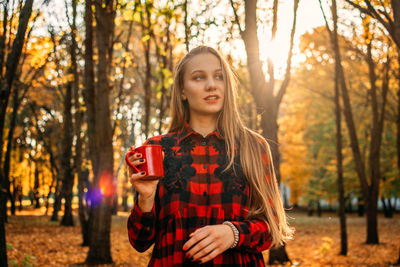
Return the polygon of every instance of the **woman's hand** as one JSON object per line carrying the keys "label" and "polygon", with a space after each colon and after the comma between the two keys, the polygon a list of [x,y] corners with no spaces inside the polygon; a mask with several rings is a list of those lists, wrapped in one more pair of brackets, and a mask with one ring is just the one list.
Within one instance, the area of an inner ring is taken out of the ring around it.
{"label": "woman's hand", "polygon": [[[147,175],[145,172],[138,173],[134,173],[133,168],[128,165],[128,171],[130,179],[131,184],[139,194],[138,202],[139,206],[143,212],[148,212],[152,209],[154,202],[155,195],[157,187],[159,180],[146,179]],[[140,153],[137,153],[130,156],[129,161],[133,164],[131,165],[137,166],[143,164],[145,161]],[[132,145],[129,149],[130,151],[134,151],[134,147]]]}
{"label": "woman's hand", "polygon": [[186,257],[190,258],[193,261],[199,261],[202,263],[204,263],[211,260],[231,247],[234,242],[234,234],[231,228],[227,225],[220,224],[218,225],[209,225],[198,229],[190,235],[191,238],[184,244],[183,249],[186,253]]}

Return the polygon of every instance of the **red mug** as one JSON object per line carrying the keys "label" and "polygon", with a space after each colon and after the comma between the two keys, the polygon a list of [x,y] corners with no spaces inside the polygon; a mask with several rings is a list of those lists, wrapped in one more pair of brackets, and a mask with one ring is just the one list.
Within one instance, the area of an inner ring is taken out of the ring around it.
{"label": "red mug", "polygon": [[[164,177],[163,158],[163,153],[162,146],[158,145],[144,145],[139,147],[132,151],[130,151],[126,154],[125,159],[126,163],[137,173],[144,171],[146,178],[154,180],[160,179]],[[129,157],[137,153],[142,154],[142,159],[146,159],[144,163],[137,166],[135,166],[130,162]]]}

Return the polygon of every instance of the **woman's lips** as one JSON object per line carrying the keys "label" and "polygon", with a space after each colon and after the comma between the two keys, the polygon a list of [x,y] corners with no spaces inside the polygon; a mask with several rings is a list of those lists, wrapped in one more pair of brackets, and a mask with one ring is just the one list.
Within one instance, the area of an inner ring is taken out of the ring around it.
{"label": "woman's lips", "polygon": [[208,102],[216,102],[219,98],[219,96],[217,95],[210,95],[204,98],[204,100],[206,100]]}

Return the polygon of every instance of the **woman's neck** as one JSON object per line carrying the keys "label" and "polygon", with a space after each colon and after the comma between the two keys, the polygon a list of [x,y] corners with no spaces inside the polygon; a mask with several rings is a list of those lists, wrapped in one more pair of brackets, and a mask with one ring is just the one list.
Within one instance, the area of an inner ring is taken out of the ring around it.
{"label": "woman's neck", "polygon": [[204,117],[200,117],[196,116],[191,118],[189,124],[192,129],[200,134],[204,137],[205,137],[212,132],[215,131],[217,124],[217,118]]}

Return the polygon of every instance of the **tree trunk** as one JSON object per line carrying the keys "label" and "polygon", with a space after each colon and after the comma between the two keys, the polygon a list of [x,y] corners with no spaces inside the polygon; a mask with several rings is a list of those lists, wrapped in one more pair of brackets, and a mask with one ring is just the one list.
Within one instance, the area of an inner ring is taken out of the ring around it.
{"label": "tree trunk", "polygon": [[111,60],[111,48],[113,44],[112,39],[114,28],[114,22],[115,12],[114,1],[107,1],[95,0],[96,33],[98,50],[98,56],[96,94],[95,113],[90,116],[96,116],[96,129],[94,129],[95,136],[89,136],[89,139],[94,138],[97,140],[97,150],[92,154],[97,154],[99,157],[91,160],[99,160],[96,164],[97,168],[94,172],[93,184],[92,188],[102,196],[102,200],[92,202],[92,218],[90,227],[91,233],[90,247],[86,261],[87,264],[103,264],[112,263],[110,244],[111,211],[112,207],[112,198],[115,189],[113,173],[113,159],[112,132],[109,97],[110,87],[108,78]]}
{"label": "tree trunk", "polygon": [[339,208],[340,231],[341,241],[341,246],[340,255],[347,255],[348,242],[347,241],[346,217],[345,212],[345,204],[343,176],[343,165],[342,144],[341,121],[340,91],[339,87],[340,85],[340,66],[341,62],[339,57],[337,57],[339,54],[339,49],[337,27],[337,7],[336,0],[333,0],[331,9],[332,13],[334,30],[333,31],[333,36],[331,33],[331,40],[335,53],[335,79],[334,83],[335,88],[334,93],[335,110],[336,124],[336,157],[337,161],[336,166],[338,179],[337,177]]}
{"label": "tree trunk", "polygon": [[[377,213],[377,203],[379,192],[380,166],[380,150],[383,128],[383,122],[387,92],[383,92],[388,88],[383,87],[382,107],[380,119],[379,118],[376,94],[377,92],[375,82],[374,66],[371,54],[371,43],[369,39],[367,61],[369,69],[371,88],[371,100],[373,115],[371,137],[370,152],[369,159],[371,184],[369,187],[367,181],[363,164],[361,158],[358,154],[358,140],[356,140],[354,125],[351,121],[352,119],[349,101],[347,94],[347,88],[342,87],[343,93],[343,98],[345,105],[345,113],[350,135],[351,143],[357,171],[362,187],[362,191],[366,206],[367,218],[367,244],[375,244],[379,243],[377,227],[377,218],[373,218]],[[356,7],[363,13],[373,17],[378,20],[381,25],[386,28],[397,47],[398,52],[400,52],[400,1],[396,0],[391,0],[393,20],[386,10],[381,10],[377,11],[371,1],[364,0],[367,7],[364,8],[350,0],[345,1]],[[342,74],[343,79],[344,84],[344,74]]]}
{"label": "tree trunk", "polygon": [[[33,0],[26,0],[25,4],[20,13],[17,33],[12,45],[11,51],[8,55],[6,62],[6,69],[5,76],[1,78],[0,87],[0,148],[3,148],[3,136],[5,117],[12,85],[23,47],[28,23],[31,16],[32,10]],[[4,222],[6,218],[6,203],[7,199],[6,186],[7,182],[2,169],[0,169],[0,242],[0,265],[4,266],[8,265]],[[3,149],[0,149],[0,162],[2,162],[2,157]]]}
{"label": "tree trunk", "polygon": [[[35,126],[39,140],[41,141],[46,151],[49,155],[49,159],[50,167],[52,175],[52,181],[51,183],[49,192],[46,199],[46,214],[47,216],[49,205],[49,200],[51,196],[52,192],[57,192],[54,194],[54,198],[55,202],[53,206],[55,205],[56,201],[56,194],[58,191],[58,179],[60,171],[59,170],[52,147],[52,141],[50,137],[47,141],[44,135],[49,135],[48,131],[47,133],[43,133],[40,128],[39,126],[38,119],[37,115],[36,115],[35,104],[30,104],[30,108],[32,113],[35,120]],[[57,216],[58,210],[54,213],[55,209],[53,211],[53,215],[51,220],[53,221],[53,216],[54,218],[54,222],[58,220]],[[51,127],[50,130],[51,132]]]}
{"label": "tree trunk", "polygon": [[90,237],[89,220],[87,212],[87,207],[85,207],[84,198],[85,192],[84,194],[84,189],[90,189],[89,182],[89,171],[86,167],[86,169],[80,172],[78,176],[78,186],[79,206],[78,211],[81,228],[82,238],[82,246],[89,246],[90,244]]}
{"label": "tree trunk", "polygon": [[400,247],[399,249],[399,256],[397,261],[397,265],[400,265]]}
{"label": "tree trunk", "polygon": [[[83,92],[85,102],[87,109],[86,115],[87,123],[87,132],[89,148],[89,157],[91,162],[93,173],[93,177],[97,175],[98,158],[97,151],[98,144],[96,133],[96,97],[94,81],[93,40],[93,25],[92,0],[86,0],[85,5],[85,25],[86,29],[85,34],[85,52],[84,56],[85,60],[84,79],[85,89]],[[83,206],[82,192],[80,192],[79,205],[79,218],[80,216],[83,238],[83,245],[90,245],[91,240],[90,236],[91,232],[91,227],[93,219],[93,215],[92,208],[89,206],[90,200],[89,197],[86,202],[87,210],[89,210],[89,217],[87,220],[85,216],[86,214],[85,209]],[[79,186],[78,190],[82,191],[83,187],[82,180],[79,180]],[[88,188],[88,193],[92,192],[91,186],[86,185]],[[86,177],[90,177],[88,173]],[[84,243],[86,239],[87,243]]]}
{"label": "tree trunk", "polygon": [[[279,264],[283,262],[290,262],[291,264],[291,261],[288,256],[285,249],[285,245],[275,248],[271,248],[269,251],[269,260],[268,264],[270,265]],[[273,255],[273,257],[270,256]]]}
{"label": "tree trunk", "polygon": [[[396,134],[397,154],[397,167],[400,173],[400,67],[397,74],[399,76],[397,77],[398,81],[397,100],[397,114],[396,127],[397,131]],[[398,64],[400,64],[400,48],[398,48],[398,55],[397,60],[398,58]],[[399,256],[397,261],[397,265],[398,263],[400,266],[400,247],[399,250]],[[399,17],[400,17],[400,15],[398,11],[397,17]],[[397,197],[395,202],[396,203],[397,201]],[[398,20],[399,23],[400,19],[400,18]]]}
{"label": "tree trunk", "polygon": [[81,129],[83,121],[84,111],[83,113],[79,99],[80,95],[78,67],[76,54],[78,46],[76,39],[76,33],[77,29],[76,25],[77,7],[77,0],[72,0],[72,8],[73,12],[71,30],[71,46],[70,50],[71,60],[71,74],[73,75],[74,79],[72,83],[73,87],[74,97],[75,119],[75,132],[76,140],[74,160],[74,169],[78,177],[78,201],[79,205],[78,209],[79,219],[81,227],[82,239],[82,246],[89,246],[90,242],[88,217],[85,206],[84,201],[85,188],[88,189],[89,179],[89,169],[82,170],[82,147],[84,140],[81,136]]}
{"label": "tree trunk", "polygon": [[[73,137],[72,132],[72,116],[71,112],[72,104],[72,93],[74,94],[75,112],[76,117],[81,116],[78,93],[79,93],[79,79],[77,71],[77,62],[76,52],[77,48],[76,35],[77,28],[76,27],[76,0],[72,0],[72,9],[71,38],[70,52],[71,60],[71,66],[69,72],[69,74],[73,76],[73,80],[68,82],[67,87],[67,92],[65,96],[65,105],[64,113],[65,117],[64,126],[65,149],[64,151],[66,159],[65,160],[66,167],[65,174],[66,174],[63,185],[65,201],[65,210],[61,225],[68,226],[73,226],[72,206],[74,177],[73,168],[71,165],[72,151],[72,141]],[[81,169],[80,166],[80,155],[81,151],[76,151],[76,155],[74,159],[75,171],[79,173]],[[81,146],[80,135],[81,119],[77,118],[75,128],[76,137]],[[79,161],[77,163],[77,156]],[[68,128],[68,134],[66,131]]]}
{"label": "tree trunk", "polygon": [[313,201],[314,200],[310,200],[308,203],[307,208],[307,215],[310,217],[312,217],[314,212]]}
{"label": "tree trunk", "polygon": [[[299,0],[294,1],[294,14],[291,32],[290,46],[288,54],[285,77],[276,95],[274,95],[275,87],[275,81],[273,65],[270,59],[268,63],[269,81],[267,83],[260,59],[259,46],[259,42],[257,34],[257,0],[245,0],[245,30],[242,30],[239,19],[234,6],[233,1],[230,2],[235,15],[236,22],[239,28],[244,43],[247,56],[247,64],[250,76],[251,92],[254,98],[256,104],[261,114],[261,125],[262,133],[268,142],[271,148],[272,158],[278,183],[280,183],[280,162],[278,144],[278,129],[277,118],[280,104],[285,93],[290,80],[291,61],[293,49],[293,41],[296,27],[297,11]],[[281,264],[290,261],[284,247],[286,246],[270,249],[269,264],[277,262]],[[277,12],[277,5],[274,11]]]}
{"label": "tree trunk", "polygon": [[[0,214],[0,261],[0,266],[8,266],[7,251],[6,241],[5,224],[5,220],[3,211],[1,211]],[[7,196],[6,193],[0,192],[0,202],[1,206],[0,209],[3,209],[3,202],[4,204],[7,200]]]}
{"label": "tree trunk", "polygon": [[40,208],[40,200],[39,189],[40,185],[39,176],[39,169],[38,162],[35,162],[35,167],[34,178],[35,176],[34,182],[33,195],[35,203],[35,208],[38,209]]}
{"label": "tree trunk", "polygon": [[[398,82],[397,99],[397,109],[396,128],[397,132],[396,133],[397,155],[397,166],[399,173],[400,171],[400,68],[398,69],[397,78]],[[397,58],[399,66],[400,66],[400,48],[398,51],[398,56]]]}
{"label": "tree trunk", "polygon": [[[28,23],[31,16],[32,10],[33,0],[26,0],[25,4],[20,14],[17,33],[15,38],[13,42],[11,52],[8,54],[6,64],[6,71],[5,75],[1,81],[0,86],[0,147],[3,147],[3,134],[6,111],[8,104],[9,98],[11,91],[12,84],[14,80],[19,61],[22,51],[25,40],[25,36],[27,28]],[[2,149],[0,149],[0,163],[2,160]],[[0,175],[3,175],[1,171]]]}
{"label": "tree trunk", "polygon": [[366,203],[366,207],[367,227],[367,236],[366,243],[369,244],[377,244],[379,243],[377,219],[377,202],[375,202],[370,200]]}
{"label": "tree trunk", "polygon": [[[145,62],[145,69],[144,88],[144,123],[143,121],[144,126],[144,130],[145,138],[147,139],[149,135],[150,127],[151,103],[152,95],[151,81],[152,77],[152,71],[150,59],[151,42],[151,38],[149,38],[143,43]],[[143,35],[150,35],[151,20],[150,15],[149,9],[151,4],[146,2],[145,5],[145,10],[141,9],[140,8],[141,28],[142,26]],[[144,20],[144,11],[146,14],[147,24]]]}
{"label": "tree trunk", "polygon": [[61,207],[62,194],[60,189],[61,185],[61,180],[58,176],[57,179],[54,196],[53,211],[51,219],[51,221],[58,221],[58,212],[60,211]]}
{"label": "tree trunk", "polygon": [[[11,153],[13,149],[13,139],[14,131],[16,124],[16,119],[18,115],[18,110],[19,106],[18,95],[19,90],[17,85],[14,89],[13,96],[13,101],[12,107],[13,105],[13,110],[11,116],[7,141],[7,148],[5,156],[3,169],[4,173],[4,183],[6,187],[7,193],[9,197],[11,204],[11,211],[12,215],[15,215],[15,200],[11,194],[10,187],[10,181],[9,177],[10,173]],[[4,215],[7,216],[7,213]]]}
{"label": "tree trunk", "polygon": [[71,164],[72,150],[72,141],[73,137],[72,132],[72,116],[71,112],[72,104],[72,85],[69,81],[66,87],[66,92],[64,98],[63,127],[63,147],[62,145],[63,151],[61,160],[61,164],[63,172],[62,195],[65,200],[64,205],[64,213],[63,217],[61,221],[61,225],[66,226],[73,226],[74,224],[72,214],[72,204],[74,177],[72,168]]}
{"label": "tree trunk", "polygon": [[[350,138],[351,147],[356,168],[356,171],[360,181],[362,192],[366,207],[367,217],[367,244],[376,244],[380,241],[378,240],[377,217],[377,201],[379,186],[380,171],[379,156],[383,125],[383,121],[379,121],[378,114],[375,80],[374,67],[372,60],[367,58],[367,62],[369,66],[372,97],[371,101],[373,112],[372,125],[369,163],[371,172],[371,185],[368,184],[367,177],[365,169],[365,165],[360,152],[359,144],[352,112],[348,90],[346,85],[343,67],[339,63],[340,74],[341,90],[344,107],[344,112],[347,126]],[[384,108],[386,101],[386,96],[384,92],[381,116],[382,120],[384,114]],[[341,61],[340,50],[336,51],[336,58]],[[372,48],[366,47],[370,50]]]}
{"label": "tree trunk", "polygon": [[358,197],[357,200],[357,212],[359,217],[360,217],[364,216],[365,208],[364,199],[363,201],[362,197]]}
{"label": "tree trunk", "polygon": [[393,218],[393,210],[391,206],[390,198],[386,199],[388,200],[387,202],[388,202],[386,205],[386,200],[384,197],[381,197],[381,201],[383,206],[384,212],[384,217],[387,218]]}
{"label": "tree trunk", "polygon": [[[168,92],[167,94],[167,89],[165,85],[165,80],[166,78],[164,74],[164,71],[161,71],[161,77],[160,81],[161,85],[161,96],[159,110],[159,125],[158,130],[159,134],[162,134],[163,121],[165,116],[166,111],[168,107],[167,106],[170,101]],[[168,60],[167,54],[168,56],[168,50],[172,49],[170,46],[170,36],[171,34],[169,29],[170,25],[170,21],[171,19],[169,15],[168,16],[166,20],[167,22],[165,29],[166,40],[164,44],[164,50],[161,56],[161,64],[160,64],[162,69],[168,69],[172,74],[173,70],[169,68]],[[157,52],[159,50],[160,45],[156,44],[157,48]],[[160,54],[159,51],[156,56],[160,57],[161,52]],[[168,59],[172,60],[172,58]]]}
{"label": "tree trunk", "polygon": [[6,48],[6,42],[8,19],[8,12],[9,8],[8,6],[9,0],[6,1],[5,3],[3,0],[3,16],[2,27],[3,25],[2,33],[3,33],[0,37],[0,78],[3,78],[3,71],[2,71],[4,67],[4,61],[6,53],[7,52],[5,48]]}
{"label": "tree trunk", "polygon": [[320,200],[317,200],[317,216],[320,217],[322,216],[322,210]]}

